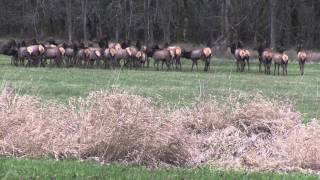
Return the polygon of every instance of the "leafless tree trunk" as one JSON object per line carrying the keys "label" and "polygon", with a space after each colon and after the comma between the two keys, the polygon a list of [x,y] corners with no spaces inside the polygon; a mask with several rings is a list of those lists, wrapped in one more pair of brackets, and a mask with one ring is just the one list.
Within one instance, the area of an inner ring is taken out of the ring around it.
{"label": "leafless tree trunk", "polygon": [[270,48],[274,48],[275,46],[275,19],[274,4],[273,0],[270,0],[268,1],[269,5],[269,36],[268,40],[269,38],[268,46],[270,46]]}
{"label": "leafless tree trunk", "polygon": [[82,7],[83,23],[83,34],[84,42],[86,43],[88,39],[87,36],[87,10],[88,0],[83,0],[81,1],[82,3]]}
{"label": "leafless tree trunk", "polygon": [[66,19],[67,25],[68,39],[69,45],[72,41],[72,3],[71,1],[73,0],[67,0],[66,9],[66,15],[67,21]]}

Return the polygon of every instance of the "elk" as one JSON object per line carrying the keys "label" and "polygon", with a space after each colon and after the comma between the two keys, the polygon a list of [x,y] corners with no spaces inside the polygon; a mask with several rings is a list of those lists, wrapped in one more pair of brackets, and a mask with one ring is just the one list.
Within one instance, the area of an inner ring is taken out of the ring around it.
{"label": "elk", "polygon": [[241,42],[240,43],[239,41],[237,46],[235,43],[232,44],[230,49],[232,54],[233,54],[236,60],[237,70],[237,71],[244,72],[245,66],[247,62],[248,67],[248,71],[250,70],[250,66],[249,62],[250,58],[250,54],[249,50],[243,48]]}
{"label": "elk", "polygon": [[74,43],[73,45],[76,50],[75,53],[74,64],[81,66],[83,61],[85,62],[86,60],[86,55],[85,50],[87,49],[84,45],[83,43]]}
{"label": "elk", "polygon": [[289,61],[288,55],[283,52],[279,52],[281,53],[275,53],[273,54],[274,68],[274,75],[276,75],[276,69],[278,69],[278,75],[280,75],[279,68],[280,70],[280,66],[282,67],[283,75],[287,75],[288,59]]}
{"label": "elk", "polygon": [[174,53],[174,54],[173,62],[177,71],[179,68],[180,72],[182,70],[182,66],[181,61],[182,51],[181,47],[177,46],[173,46],[166,48],[170,51],[173,51]]}
{"label": "elk", "polygon": [[114,60],[116,64],[116,66],[121,67],[121,60],[125,61],[124,62],[122,68],[125,66],[128,60],[131,56],[132,54],[130,48],[122,49],[121,47],[120,49],[116,47],[115,48],[116,52],[115,50]]}
{"label": "elk", "polygon": [[113,48],[106,48],[103,52],[103,58],[104,64],[104,68],[108,68],[106,67],[108,66],[112,68],[114,68],[116,64],[115,65],[114,59],[115,53],[116,55],[116,50]]}
{"label": "elk", "polygon": [[29,53],[28,57],[30,58],[27,59],[28,61],[26,65],[27,66],[31,66],[31,64],[34,65],[38,65],[42,60],[42,56],[45,52],[45,46],[42,44],[38,44],[40,45],[35,45],[27,46],[27,52]]}
{"label": "elk", "polygon": [[77,47],[74,45],[67,45],[65,49],[65,54],[67,67],[68,65],[69,67],[75,64],[74,62],[77,50]]}
{"label": "elk", "polygon": [[271,74],[270,68],[271,68],[272,61],[273,57],[273,53],[271,49],[265,49],[262,54],[262,61],[264,65],[265,69],[265,74]]}
{"label": "elk", "polygon": [[26,45],[24,41],[22,41],[22,42],[18,44],[17,50],[16,65],[19,65],[19,61],[21,66],[22,64],[24,67],[25,63],[25,60],[29,58],[30,58],[29,51],[28,53]]}
{"label": "elk", "polygon": [[136,59],[136,67],[142,67],[144,68],[146,61],[146,53],[145,55],[144,51],[141,50],[137,52],[135,57]]}
{"label": "elk", "polygon": [[299,63],[300,73],[302,77],[304,74],[304,69],[305,63],[307,60],[307,54],[303,49],[302,51],[302,47],[300,44],[297,51],[297,55]]}
{"label": "elk", "polygon": [[154,60],[154,66],[156,70],[159,70],[159,63],[162,62],[162,70],[165,63],[169,71],[171,63],[171,62],[174,57],[174,52],[167,49],[160,49],[158,45],[154,45],[150,48],[146,48],[146,53],[147,57],[152,57]]}
{"label": "elk", "polygon": [[182,56],[182,57],[193,60],[192,61],[192,72],[194,68],[194,66],[195,64],[198,72],[198,60],[201,59],[205,62],[205,66],[204,71],[208,71],[210,68],[210,63],[212,55],[212,51],[211,48],[206,47],[206,48],[191,50],[193,51],[183,51]]}
{"label": "elk", "polygon": [[40,64],[43,68],[45,65],[45,63],[47,59],[53,59],[58,67],[60,67],[62,63],[63,57],[65,53],[65,49],[62,47],[54,46],[56,47],[52,46],[49,46],[51,47],[45,47],[45,52],[44,50],[43,56],[40,62],[42,64]]}
{"label": "elk", "polygon": [[102,58],[102,50],[101,48],[93,47],[91,46],[93,45],[89,45],[89,48],[87,48],[84,50],[85,54],[85,65],[87,68],[90,63],[91,68],[94,64],[95,61],[98,67],[99,66],[101,58]]}
{"label": "elk", "polygon": [[13,57],[11,59],[11,64],[13,64],[18,65],[16,64],[17,58],[17,44],[15,40],[11,39],[12,40],[9,40],[5,42],[1,42],[0,45],[0,54],[4,54],[5,55]]}

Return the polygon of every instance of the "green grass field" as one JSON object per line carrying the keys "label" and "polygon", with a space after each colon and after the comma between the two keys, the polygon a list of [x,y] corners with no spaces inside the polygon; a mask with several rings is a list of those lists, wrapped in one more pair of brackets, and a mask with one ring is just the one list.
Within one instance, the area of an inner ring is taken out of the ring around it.
{"label": "green grass field", "polygon": [[[0,56],[0,76],[2,80],[2,86],[9,85],[15,88],[19,94],[37,95],[46,100],[66,103],[69,97],[85,96],[91,91],[118,88],[140,95],[151,98],[157,104],[168,104],[175,107],[188,106],[196,100],[210,96],[215,96],[222,99],[230,94],[245,96],[258,92],[262,93],[268,97],[283,100],[289,100],[294,103],[297,110],[301,112],[306,120],[320,117],[319,102],[320,64],[306,64],[305,76],[300,77],[298,65],[292,61],[289,67],[288,77],[258,74],[258,65],[255,60],[251,65],[251,71],[244,73],[235,72],[235,63],[229,60],[213,59],[213,69],[208,73],[203,72],[203,66],[199,66],[199,72],[191,72],[190,61],[183,60],[183,72],[165,71],[156,71],[152,68],[141,70],[115,70],[70,68],[28,68],[11,66],[8,57]],[[208,168],[186,170],[182,169],[176,170],[162,170],[150,171],[142,168],[115,166],[101,166],[85,163],[69,162],[41,161],[2,159],[0,163],[0,176],[10,179],[22,177],[45,178],[50,179],[54,176],[58,179],[85,178],[99,179],[103,177],[127,179],[211,179],[215,177],[223,179],[312,179],[317,176],[305,176],[296,174],[284,175],[270,174],[266,173],[262,174],[256,173],[250,174],[239,172],[227,172],[213,171]]]}
{"label": "green grass field", "polygon": [[298,173],[286,174],[269,173],[241,172],[229,171],[227,172],[214,169],[207,167],[202,167],[191,169],[175,169],[167,170],[163,169],[151,170],[141,167],[129,167],[114,165],[102,166],[91,163],[83,163],[71,161],[65,161],[61,162],[50,160],[23,160],[3,159],[0,159],[0,176],[4,179],[160,179],[227,179],[251,179],[268,180],[272,179],[276,180],[311,179],[317,179],[317,175],[296,174]]}

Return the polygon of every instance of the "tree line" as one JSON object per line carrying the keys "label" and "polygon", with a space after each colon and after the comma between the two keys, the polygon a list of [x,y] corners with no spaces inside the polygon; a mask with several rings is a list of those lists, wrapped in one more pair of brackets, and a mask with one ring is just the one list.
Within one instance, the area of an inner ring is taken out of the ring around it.
{"label": "tree line", "polygon": [[103,37],[107,37],[111,40],[119,41],[124,40],[139,40],[147,44],[152,44],[156,42],[163,42],[174,43],[179,42],[201,44],[205,44],[209,41],[215,45],[226,46],[232,42],[240,40],[248,46],[254,46],[259,43],[265,42],[272,47],[282,46],[287,47],[294,47],[300,44],[307,48],[317,48],[320,44],[320,1],[316,0],[193,0],[53,0],[22,0],[18,1],[6,0],[0,0],[0,37],[7,38],[23,38],[30,37],[41,39],[52,37],[64,39],[70,42],[81,39],[85,42]]}

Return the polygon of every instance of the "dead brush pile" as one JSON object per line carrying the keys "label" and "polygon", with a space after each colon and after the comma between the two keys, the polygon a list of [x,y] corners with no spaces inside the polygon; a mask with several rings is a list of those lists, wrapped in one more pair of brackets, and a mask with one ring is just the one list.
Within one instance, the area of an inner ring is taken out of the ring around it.
{"label": "dead brush pile", "polygon": [[316,120],[306,125],[302,123],[300,115],[288,103],[270,101],[258,94],[247,98],[245,103],[240,104],[238,98],[230,96],[226,102],[211,100],[196,103],[190,107],[172,110],[168,107],[155,107],[149,99],[118,91],[104,92],[94,92],[84,99],[71,99],[69,105],[64,105],[43,103],[40,99],[33,97],[16,95],[12,89],[6,87],[0,95],[0,154],[4,156],[26,157],[54,157],[60,159],[68,158],[87,159],[93,158],[101,162],[116,162],[152,166],[164,165],[185,166],[192,166],[202,164],[210,164],[225,168],[247,168],[259,170],[320,170],[320,128]]}

